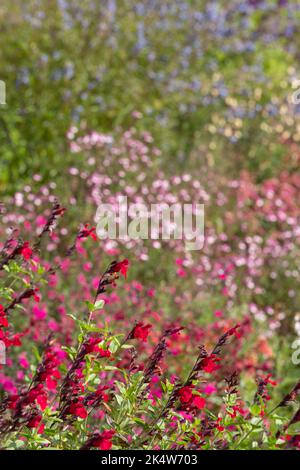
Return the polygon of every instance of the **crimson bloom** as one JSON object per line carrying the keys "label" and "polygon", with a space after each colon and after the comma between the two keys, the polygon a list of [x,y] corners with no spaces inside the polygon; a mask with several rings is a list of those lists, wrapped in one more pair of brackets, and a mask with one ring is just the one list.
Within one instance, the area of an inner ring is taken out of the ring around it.
{"label": "crimson bloom", "polygon": [[241,325],[239,324],[236,325],[236,326],[228,330],[228,332],[227,332],[229,336],[235,335],[235,336],[238,340],[241,336],[241,333],[237,330],[239,329]]}
{"label": "crimson bloom", "polygon": [[71,403],[67,411],[67,414],[71,414],[71,415],[79,417],[83,419],[86,419],[88,415],[87,411],[83,404],[82,405],[81,400],[78,400],[78,402],[75,402]]}
{"label": "crimson bloom", "polygon": [[47,393],[44,388],[42,384],[38,384],[38,385],[30,390],[26,399],[27,404],[31,404],[35,402],[39,404],[39,405],[42,411],[43,410],[47,407],[48,398],[47,400]]}
{"label": "crimson bloom", "polygon": [[203,409],[205,407],[206,401],[203,397],[197,396],[196,395],[193,399],[192,404],[198,409]]}
{"label": "crimson bloom", "polygon": [[24,259],[25,260],[29,260],[31,257],[33,252],[29,245],[29,242],[24,242],[23,246],[21,247],[20,252]]}
{"label": "crimson bloom", "polygon": [[43,415],[34,415],[34,416],[30,418],[26,425],[29,428],[37,428],[38,432],[38,434],[42,434],[44,431],[44,424],[41,424],[42,416]]}
{"label": "crimson bloom", "polygon": [[183,386],[178,392],[179,397],[180,401],[182,404],[186,404],[190,402],[192,398],[192,388],[187,386]]}
{"label": "crimson bloom", "polygon": [[225,427],[222,424],[222,419],[220,416],[216,421],[216,426],[215,426],[217,430],[221,432],[224,431]]}
{"label": "crimson bloom", "polygon": [[237,418],[235,417],[239,414],[243,416],[244,416],[245,412],[243,408],[239,405],[233,405],[232,408],[232,412],[228,412],[229,416],[232,418]]}
{"label": "crimson bloom", "polygon": [[37,371],[37,376],[36,380],[40,382],[45,382],[49,390],[54,390],[57,385],[57,381],[60,377],[60,373],[57,367],[60,365],[60,361],[57,356],[55,352],[50,349],[44,353],[43,360]]}
{"label": "crimson bloom", "polygon": [[116,431],[112,430],[106,430],[101,433],[102,434],[96,433],[95,433],[93,437],[89,440],[89,447],[93,447],[97,448],[101,450],[110,450],[112,447],[112,438]]}
{"label": "crimson bloom", "polygon": [[220,360],[220,358],[213,354],[203,359],[202,364],[202,368],[204,371],[209,373],[214,372],[214,371],[219,369],[221,367],[217,364]]}
{"label": "crimson bloom", "polygon": [[140,339],[144,342],[146,342],[147,339],[151,328],[152,328],[152,325],[150,324],[145,325],[141,322],[139,322],[134,328],[132,333],[132,337],[136,339]]}
{"label": "crimson bloom", "polygon": [[103,403],[107,403],[109,400],[109,394],[105,393],[108,388],[109,387],[103,386],[98,386],[98,388],[93,392],[87,395],[84,400],[84,404],[89,405],[96,406],[103,402]]}
{"label": "crimson bloom", "polygon": [[101,358],[102,357],[109,357],[111,356],[111,352],[108,350],[106,350],[100,347],[99,346],[97,351]]}
{"label": "crimson bloom", "polygon": [[99,347],[98,345],[101,340],[100,338],[90,337],[86,343],[84,345],[84,353],[87,354],[94,352],[97,352]]}
{"label": "crimson bloom", "polygon": [[277,382],[273,380],[271,380],[272,374],[268,374],[265,379],[266,383],[272,385],[274,388],[277,384]]}
{"label": "crimson bloom", "polygon": [[186,405],[193,406],[199,410],[204,408],[206,403],[206,400],[198,395],[193,395],[193,388],[190,386],[184,386],[178,391],[178,395],[181,403],[182,405]]}
{"label": "crimson bloom", "polygon": [[4,333],[1,329],[0,332],[0,340],[2,340],[6,346],[6,347],[15,346],[22,346],[20,345],[22,344],[20,339],[23,335],[24,337],[25,332],[14,334],[16,335],[11,336],[10,337],[8,333]]}
{"label": "crimson bloom", "polygon": [[84,354],[94,353],[98,353],[101,357],[110,357],[112,353],[108,350],[106,350],[99,346],[100,341],[101,343],[101,338],[91,337],[90,337],[84,346]]}
{"label": "crimson bloom", "polygon": [[126,278],[129,265],[129,263],[128,259],[124,259],[123,261],[119,262],[113,263],[110,269],[111,269],[111,273],[119,273],[119,272]]}
{"label": "crimson bloom", "polygon": [[89,224],[85,224],[83,228],[80,231],[77,238],[80,239],[91,237],[94,241],[97,241],[97,238],[95,233],[96,229],[95,227],[89,227]]}
{"label": "crimson bloom", "polygon": [[0,327],[5,327],[5,328],[9,326],[8,321],[6,317],[4,308],[0,303]]}
{"label": "crimson bloom", "polygon": [[17,404],[19,400],[19,396],[16,394],[9,396],[8,399],[8,408],[12,410],[16,409]]}

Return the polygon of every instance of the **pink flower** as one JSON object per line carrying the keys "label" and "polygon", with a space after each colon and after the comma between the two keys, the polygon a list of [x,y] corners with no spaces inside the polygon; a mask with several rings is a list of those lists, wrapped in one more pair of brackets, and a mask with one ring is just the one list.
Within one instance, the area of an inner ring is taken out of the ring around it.
{"label": "pink flower", "polygon": [[155,289],[153,288],[151,288],[147,290],[147,293],[148,297],[152,297],[151,298],[155,296]]}
{"label": "pink flower", "polygon": [[183,278],[186,277],[187,273],[186,272],[183,268],[178,268],[176,272],[178,276]]}
{"label": "pink flower", "polygon": [[35,318],[37,320],[44,320],[46,318],[47,314],[47,312],[45,306],[42,306],[34,305],[32,310]]}
{"label": "pink flower", "polygon": [[216,310],[214,313],[215,317],[217,318],[221,318],[222,316],[223,315],[221,310]]}
{"label": "pink flower", "polygon": [[51,319],[52,320],[49,320],[48,324],[48,328],[52,331],[57,331],[59,330],[59,326],[57,322],[55,320]]}
{"label": "pink flower", "polygon": [[216,392],[217,391],[216,387],[212,384],[207,384],[204,388],[203,392],[209,395],[210,395]]}
{"label": "pink flower", "polygon": [[19,362],[20,366],[24,368],[24,369],[28,369],[29,367],[29,363],[25,356],[24,355],[20,355],[19,360]]}

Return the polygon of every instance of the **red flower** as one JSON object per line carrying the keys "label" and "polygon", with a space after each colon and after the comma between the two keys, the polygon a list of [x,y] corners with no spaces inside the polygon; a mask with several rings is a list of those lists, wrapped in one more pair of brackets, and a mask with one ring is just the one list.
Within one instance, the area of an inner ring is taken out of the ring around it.
{"label": "red flower", "polygon": [[206,401],[205,399],[199,396],[195,396],[193,399],[192,403],[195,407],[199,409],[203,409],[205,407]]}
{"label": "red flower", "polygon": [[55,390],[57,386],[57,381],[51,378],[52,377],[47,377],[46,379],[46,383],[48,390]]}
{"label": "red flower", "polygon": [[231,418],[235,418],[236,417],[238,413],[243,416],[245,413],[242,407],[238,405],[233,405],[232,408],[232,412],[228,412],[228,413]]}
{"label": "red flower", "polygon": [[116,263],[111,266],[111,271],[112,273],[116,273],[120,272],[126,279],[129,263],[128,259],[124,259],[123,261]]}
{"label": "red flower", "polygon": [[22,255],[25,260],[29,260],[30,259],[33,252],[29,245],[29,242],[25,242],[21,248],[20,250],[20,254]]}
{"label": "red flower", "polygon": [[23,335],[22,333],[18,333],[11,337],[11,339],[9,341],[9,345],[14,346],[21,346],[22,344],[20,339]]}
{"label": "red flower", "polygon": [[136,339],[141,339],[144,343],[147,339],[149,334],[149,331],[152,327],[152,325],[150,324],[145,325],[141,322],[139,322],[135,327],[132,333],[132,337]]}
{"label": "red flower", "polygon": [[112,447],[112,438],[115,433],[115,431],[111,430],[105,430],[100,434],[91,439],[90,446],[91,447],[95,447],[100,449],[101,450],[110,450]]}
{"label": "red flower", "polygon": [[111,352],[108,350],[104,350],[103,348],[99,347],[98,346],[98,350],[97,352],[99,353],[100,357],[109,357],[111,356]]}
{"label": "red flower", "polygon": [[236,326],[228,330],[228,332],[227,332],[229,336],[234,335],[237,337],[235,338],[239,338],[241,337],[241,333],[238,331],[237,331],[240,326],[242,325],[238,324]]}
{"label": "red flower", "polygon": [[289,446],[294,446],[300,449],[300,436],[299,434],[297,435],[287,435],[285,436],[285,440],[291,445]]}
{"label": "red flower", "polygon": [[108,387],[104,386],[105,387],[99,386],[95,392],[94,392],[97,397],[101,397],[104,402],[107,403],[109,399],[109,397],[107,393],[105,393],[105,390],[107,390],[107,388]]}
{"label": "red flower", "polygon": [[60,377],[60,373],[57,368],[60,364],[60,361],[57,356],[55,352],[49,349],[44,353],[42,364],[41,364],[37,373],[37,381],[43,383],[45,382],[49,390],[55,390],[57,386],[57,381]]}
{"label": "red flower", "polygon": [[205,407],[206,401],[204,398],[199,396],[200,395],[193,395],[193,388],[190,386],[183,386],[178,392],[178,394],[181,404],[186,405],[192,405],[198,409],[202,409]]}
{"label": "red flower", "polygon": [[192,398],[192,388],[187,386],[185,386],[181,388],[178,393],[180,401],[182,404],[186,404],[190,402]]}
{"label": "red flower", "polygon": [[38,297],[37,292],[40,290],[37,288],[28,288],[30,289],[26,289],[17,299],[18,303],[21,303],[24,299],[28,299],[32,297],[33,297],[36,302],[39,302],[40,300],[39,295]]}
{"label": "red flower", "polygon": [[225,428],[224,427],[221,423],[222,422],[222,418],[221,417],[217,419],[216,424],[216,429],[221,432],[224,431]]}
{"label": "red flower", "polygon": [[38,304],[40,302],[40,298],[37,293],[38,292],[38,288],[35,289],[34,299]]}
{"label": "red flower", "polygon": [[213,353],[212,355],[207,357],[203,359],[202,363],[202,367],[204,371],[210,373],[214,371],[219,369],[221,367],[216,363],[220,361],[220,358],[216,357]]}
{"label": "red flower", "polygon": [[99,404],[102,400],[102,402],[107,403],[109,400],[109,395],[106,393],[104,392],[109,388],[105,386],[99,386],[96,390],[88,395],[85,399],[85,404],[92,405],[96,403],[98,403]]}
{"label": "red flower", "polygon": [[16,409],[17,404],[19,399],[18,395],[11,395],[10,397],[9,395],[8,402],[8,408],[11,409]]}
{"label": "red flower", "polygon": [[27,403],[30,404],[36,402],[38,403],[42,411],[43,410],[47,407],[47,393],[44,389],[42,384],[39,384],[30,390],[26,399]]}
{"label": "red flower", "polygon": [[97,228],[93,227],[89,228],[89,224],[85,224],[83,229],[81,229],[78,235],[78,239],[91,237],[94,241],[97,241],[97,238],[95,233],[96,229]]}
{"label": "red flower", "polygon": [[44,431],[44,424],[40,424],[42,419],[42,415],[35,415],[26,423],[27,427],[32,428],[38,428],[38,434],[42,434]]}
{"label": "red flower", "polygon": [[7,327],[9,326],[8,321],[6,317],[4,308],[0,303],[0,327]]}
{"label": "red flower", "polygon": [[262,417],[266,416],[265,415],[265,410],[262,408],[259,415]]}
{"label": "red flower", "polygon": [[47,396],[45,395],[41,395],[36,398],[37,403],[40,405],[41,410],[45,410],[45,409],[47,406]]}
{"label": "red flower", "polygon": [[277,382],[273,380],[272,380],[269,378],[273,375],[272,374],[268,374],[265,379],[265,383],[268,384],[273,385],[271,386],[276,386],[277,384]]}
{"label": "red flower", "polygon": [[40,426],[41,416],[37,416],[30,419],[27,424],[27,427],[32,428],[38,428],[38,434],[42,434],[44,431],[44,424],[41,424]]}
{"label": "red flower", "polygon": [[84,353],[87,354],[95,352],[96,353],[100,353],[101,357],[109,357],[111,353],[109,352],[111,351],[106,351],[102,348],[98,346],[99,342],[101,342],[101,340],[100,338],[90,337],[87,342],[84,346]]}
{"label": "red flower", "polygon": [[94,352],[97,348],[100,341],[100,339],[94,338],[89,338],[88,342],[85,346],[85,352],[86,354]]}
{"label": "red flower", "polygon": [[67,413],[81,418],[84,419],[86,419],[88,415],[88,414],[83,404],[79,401],[80,402],[72,403],[69,407]]}

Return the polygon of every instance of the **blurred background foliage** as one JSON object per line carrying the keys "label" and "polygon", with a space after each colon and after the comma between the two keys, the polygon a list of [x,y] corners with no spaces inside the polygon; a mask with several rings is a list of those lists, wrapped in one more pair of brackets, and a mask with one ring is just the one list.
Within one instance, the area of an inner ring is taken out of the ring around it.
{"label": "blurred background foliage", "polygon": [[7,105],[0,108],[0,193],[12,193],[39,172],[45,182],[55,179],[63,186],[66,168],[78,157],[71,154],[65,135],[72,124],[106,133],[119,132],[133,125],[132,112],[138,109],[143,115],[134,125],[153,134],[157,146],[162,149],[160,164],[169,174],[179,169],[191,170],[200,175],[208,170],[224,175],[237,176],[242,169],[250,170],[259,181],[274,175],[286,165],[285,158],[291,144],[300,140],[299,109],[290,102],[293,83],[299,76],[299,4],[295,1],[219,1],[145,0],[140,2],[111,0],[94,1],[90,0],[3,0],[0,6],[0,48],[1,79],[7,83]]}

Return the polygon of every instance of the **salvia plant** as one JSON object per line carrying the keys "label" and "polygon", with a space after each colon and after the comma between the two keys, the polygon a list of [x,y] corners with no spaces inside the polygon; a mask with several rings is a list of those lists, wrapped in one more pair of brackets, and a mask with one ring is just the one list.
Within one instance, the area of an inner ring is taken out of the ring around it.
{"label": "salvia plant", "polygon": [[[247,320],[226,327],[215,339],[211,333],[201,338],[192,355],[186,351],[187,368],[177,368],[172,360],[169,365],[170,351],[176,343],[186,342],[185,329],[179,322],[170,322],[162,331],[154,333],[154,324],[147,323],[132,313],[126,330],[118,331],[118,321],[112,326],[102,319],[104,311],[109,315],[109,293],[126,288],[127,272],[134,260],[123,259],[109,262],[99,275],[92,298],[82,298],[82,304],[65,313],[65,321],[72,327],[65,327],[64,333],[52,325],[38,333],[28,312],[29,306],[36,316],[42,316],[44,298],[51,299],[53,294],[46,296],[45,292],[55,289],[54,279],[58,272],[64,273],[66,262],[76,263],[78,254],[95,239],[95,228],[88,225],[81,226],[70,245],[56,257],[43,259],[44,239],[52,235],[65,210],[56,200],[34,240],[25,240],[13,229],[2,245],[0,261],[1,278],[0,297],[0,341],[5,347],[6,363],[2,365],[2,381],[0,411],[0,449],[71,449],[81,450],[138,449],[189,449],[196,450],[219,449],[300,449],[299,423],[300,419],[299,401],[300,381],[296,382],[276,403],[272,397],[278,385],[270,373],[262,373],[256,377],[255,391],[252,397],[246,399],[240,383],[243,371],[236,367],[235,355],[245,340],[248,326]],[[23,370],[14,370],[15,360]]]}

